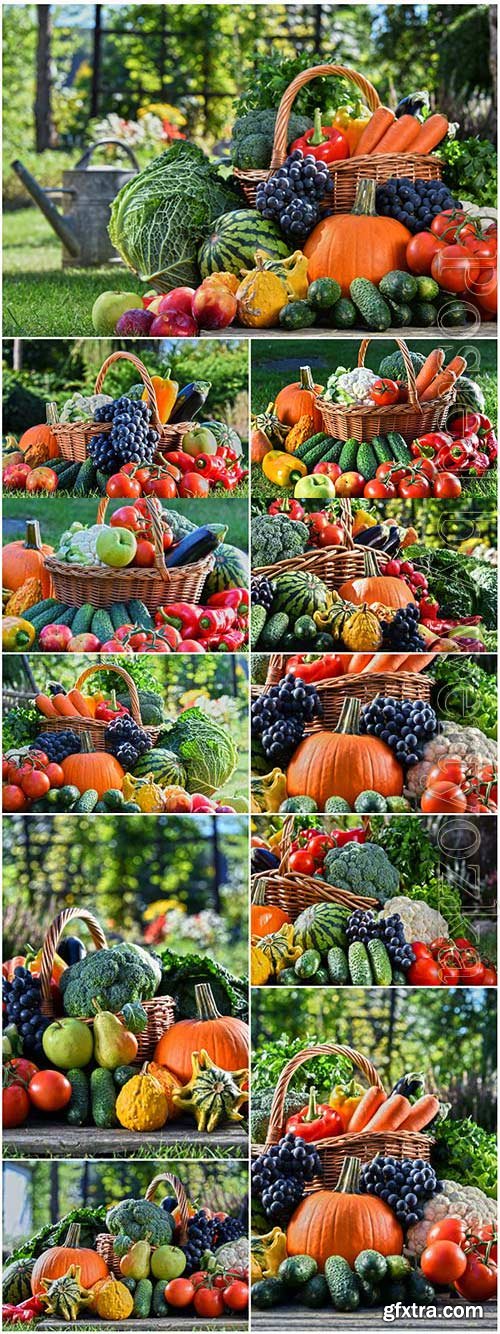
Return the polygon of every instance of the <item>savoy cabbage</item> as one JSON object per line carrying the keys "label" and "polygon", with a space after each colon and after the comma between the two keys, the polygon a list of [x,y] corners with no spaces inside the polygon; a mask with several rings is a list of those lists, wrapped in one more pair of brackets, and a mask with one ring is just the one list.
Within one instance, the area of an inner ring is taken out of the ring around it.
{"label": "savoy cabbage", "polygon": [[227,782],[235,770],[238,756],[237,750],[228,732],[219,724],[215,722],[200,708],[194,707],[183,711],[171,729],[166,733],[169,749],[173,750],[181,760],[187,774],[186,785],[188,791],[210,796]]}
{"label": "savoy cabbage", "polygon": [[141,280],[149,283],[158,277],[166,291],[184,285],[197,286],[200,277],[197,262],[198,250],[216,218],[241,206],[241,196],[229,183],[225,182],[200,148],[191,143],[178,141],[123,186],[112,203],[109,233],[112,243],[126,264],[137,273]]}

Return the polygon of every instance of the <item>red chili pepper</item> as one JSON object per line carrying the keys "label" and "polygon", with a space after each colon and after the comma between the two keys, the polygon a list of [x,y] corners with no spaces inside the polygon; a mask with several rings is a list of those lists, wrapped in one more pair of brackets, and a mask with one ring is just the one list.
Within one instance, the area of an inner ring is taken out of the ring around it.
{"label": "red chili pepper", "polygon": [[197,605],[181,602],[166,605],[155,612],[154,620],[157,627],[161,629],[165,625],[169,625],[180,631],[183,637],[197,637],[199,609]]}
{"label": "red chili pepper", "polygon": [[207,605],[211,607],[232,608],[240,615],[245,614],[245,608],[248,614],[249,600],[248,590],[240,587],[236,587],[221,591],[210,596],[207,600]]}
{"label": "red chili pepper", "polygon": [[311,154],[319,161],[327,163],[345,159],[349,157],[349,145],[346,136],[333,126],[322,126],[321,111],[318,107],[315,111],[313,127],[292,143],[292,151],[299,149],[306,155]]}
{"label": "red chili pepper", "polygon": [[222,652],[234,652],[238,650],[245,641],[245,635],[242,631],[232,628],[220,634],[216,634],[207,639],[203,639],[202,643],[205,649]]}
{"label": "red chili pepper", "polygon": [[305,511],[302,505],[296,499],[285,497],[280,497],[272,502],[268,507],[268,513],[272,515],[279,513],[284,513],[292,520],[296,521],[305,519]]}
{"label": "red chili pepper", "polygon": [[18,1311],[23,1311],[30,1310],[36,1313],[40,1313],[45,1310],[45,1306],[37,1296],[31,1296],[18,1304],[15,1309]]}
{"label": "red chili pepper", "polygon": [[215,634],[231,629],[235,625],[236,619],[236,612],[234,608],[226,607],[208,607],[199,606],[198,629],[199,637],[204,640]]}
{"label": "red chili pepper", "polygon": [[96,720],[109,722],[120,716],[131,713],[127,707],[123,706],[116,701],[116,694],[114,690],[111,693],[111,703],[102,702],[97,705],[95,715]]}
{"label": "red chili pepper", "polygon": [[410,446],[410,451],[413,457],[417,458],[421,457],[434,459],[439,450],[444,447],[453,443],[453,439],[451,435],[445,432],[430,432],[414,440]]}
{"label": "red chili pepper", "polygon": [[187,472],[193,470],[193,458],[182,450],[177,450],[173,451],[169,451],[164,453],[162,457],[181,471],[181,473]]}
{"label": "red chili pepper", "polygon": [[310,1092],[308,1105],[288,1119],[286,1126],[286,1133],[292,1133],[299,1136],[307,1142],[313,1142],[323,1139],[336,1136],[343,1133],[343,1123],[341,1118],[335,1110],[327,1104],[318,1104],[316,1098],[316,1092],[313,1086]]}

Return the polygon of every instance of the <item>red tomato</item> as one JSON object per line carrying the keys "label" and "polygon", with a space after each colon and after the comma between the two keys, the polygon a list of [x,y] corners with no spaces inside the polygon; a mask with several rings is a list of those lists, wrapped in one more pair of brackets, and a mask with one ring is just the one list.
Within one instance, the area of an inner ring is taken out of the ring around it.
{"label": "red tomato", "polygon": [[465,778],[465,767],[461,758],[444,758],[437,763],[431,770],[427,779],[427,785],[431,786],[434,782],[447,781],[460,786]]}
{"label": "red tomato", "polygon": [[330,519],[328,513],[324,511],[311,512],[307,517],[307,522],[313,528],[315,532],[318,532],[330,523]]}
{"label": "red tomato", "polygon": [[191,1279],[176,1278],[167,1283],[164,1293],[165,1299],[170,1305],[180,1308],[186,1307],[192,1303],[195,1292],[195,1288]]}
{"label": "red tomato", "polygon": [[446,780],[432,783],[424,792],[421,799],[421,810],[427,813],[463,813],[467,806],[466,796],[459,786]]}
{"label": "red tomato", "polygon": [[143,529],[143,518],[138,508],[132,505],[119,507],[110,517],[109,522],[110,526],[117,526],[124,527],[137,533]]}
{"label": "red tomato", "polygon": [[233,1280],[223,1292],[223,1296],[224,1304],[232,1310],[244,1310],[248,1305],[249,1292],[247,1284],[239,1280]]}
{"label": "red tomato", "polygon": [[23,777],[21,783],[22,789],[26,796],[32,800],[37,800],[46,794],[50,789],[50,780],[45,772],[33,769]]}
{"label": "red tomato", "polygon": [[393,380],[385,378],[381,378],[373,383],[369,393],[370,397],[376,405],[383,406],[388,406],[399,402],[400,393],[398,384]]}
{"label": "red tomato", "polygon": [[365,480],[360,473],[353,471],[342,474],[335,483],[335,495],[341,497],[362,497],[365,484]]}
{"label": "red tomato", "polygon": [[30,1080],[28,1090],[31,1101],[39,1110],[49,1112],[58,1111],[66,1105],[71,1097],[72,1089],[69,1081],[60,1071],[48,1069],[40,1071]]}
{"label": "red tomato", "polygon": [[23,1124],[26,1120],[30,1109],[30,1099],[26,1090],[20,1083],[13,1082],[2,1090],[2,1118],[4,1130],[16,1127]]}
{"label": "red tomato", "polygon": [[205,498],[209,495],[210,489],[210,481],[199,473],[191,472],[184,474],[179,484],[178,493],[180,497],[196,496]]}
{"label": "red tomato", "polygon": [[341,546],[345,545],[345,533],[343,528],[338,524],[328,523],[321,527],[318,536],[318,543],[320,547],[334,546],[339,545]]}
{"label": "red tomato", "polygon": [[430,950],[433,958],[437,958],[441,950],[450,950],[454,947],[451,941],[445,937],[440,937],[431,942]]}
{"label": "red tomato", "polygon": [[462,975],[459,967],[452,964],[448,964],[444,960],[441,964],[442,984],[448,986],[455,986],[459,985],[462,979]]}
{"label": "red tomato", "polygon": [[433,485],[433,494],[435,498],[443,499],[458,498],[462,492],[462,486],[459,478],[452,473],[444,472],[437,477]]}
{"label": "red tomato", "polygon": [[422,986],[436,986],[441,985],[442,979],[441,970],[437,963],[431,958],[420,957],[411,966],[407,974],[407,979],[411,985]]}
{"label": "red tomato", "polygon": [[316,869],[315,861],[312,855],[304,849],[301,849],[296,852],[292,853],[289,859],[289,865],[291,870],[306,875],[313,875]]}
{"label": "red tomato", "polygon": [[412,942],[411,947],[417,959],[429,959],[433,957],[432,951],[427,945],[420,941]]}
{"label": "red tomato", "polygon": [[432,459],[423,456],[415,459],[413,465],[414,468],[418,475],[426,477],[431,483],[438,476],[438,468]]}
{"label": "red tomato", "polygon": [[161,477],[155,476],[153,473],[143,484],[142,490],[145,495],[153,495],[159,498],[164,498],[171,499],[178,495],[177,486],[173,478],[168,475]]}
{"label": "red tomato", "polygon": [[363,494],[365,498],[374,499],[384,499],[396,497],[397,493],[395,485],[389,479],[383,480],[375,478],[367,482],[364,488]]}
{"label": "red tomato", "polygon": [[497,1224],[488,1223],[475,1230],[474,1243],[481,1254],[485,1254],[489,1246],[489,1256],[496,1264],[497,1258]]}
{"label": "red tomato", "polygon": [[398,496],[405,499],[412,498],[427,498],[430,494],[430,484],[426,477],[423,475],[419,477],[404,479],[399,483],[398,490]]}
{"label": "red tomato", "polygon": [[467,1264],[467,1259],[460,1246],[449,1240],[436,1241],[426,1248],[422,1254],[420,1264],[422,1271],[429,1280],[438,1284],[448,1286],[456,1281],[465,1271]]}
{"label": "red tomato", "polygon": [[140,497],[142,492],[141,484],[136,478],[122,472],[110,476],[106,484],[106,494],[111,498],[127,498],[131,499]]}
{"label": "red tomato", "polygon": [[467,216],[463,211],[456,209],[447,209],[435,216],[431,224],[431,232],[435,235],[446,240],[448,244],[457,237],[459,231],[460,241],[464,241],[466,236],[471,237],[478,236],[473,225],[467,224]]}
{"label": "red tomato", "polygon": [[462,1218],[454,1217],[447,1217],[432,1225],[427,1234],[427,1245],[429,1246],[438,1241],[450,1241],[460,1246],[466,1237],[467,1229],[466,1223]]}
{"label": "red tomato", "polygon": [[457,937],[454,940],[455,949],[456,948],[460,950],[473,949],[475,948],[473,942],[466,938],[462,937]]}
{"label": "red tomato", "polygon": [[396,487],[404,478],[408,476],[408,469],[402,466],[400,467],[390,462],[384,462],[378,466],[376,473],[376,478],[380,481],[390,481]]}
{"label": "red tomato", "polygon": [[463,1297],[467,1299],[481,1302],[491,1300],[496,1296],[497,1288],[497,1267],[495,1262],[491,1259],[486,1263],[484,1259],[472,1252],[467,1255],[465,1270],[459,1275],[454,1284],[456,1291]]}
{"label": "red tomato", "polygon": [[479,986],[483,985],[484,975],[485,969],[483,963],[479,960],[467,964],[460,968],[460,980],[463,985],[473,986],[475,985]]}
{"label": "red tomato", "polygon": [[142,488],[145,481],[148,480],[151,471],[149,467],[139,467],[134,463],[128,463],[130,464],[123,465],[119,472],[125,475],[130,475],[134,476],[135,480],[139,482]]}
{"label": "red tomato", "polygon": [[420,232],[412,237],[407,246],[406,257],[408,267],[412,273],[419,275],[430,275],[432,262],[436,254],[445,247],[445,242],[430,232]]}
{"label": "red tomato", "polygon": [[446,246],[436,254],[432,262],[431,269],[432,278],[448,291],[457,294],[464,294],[471,291],[480,274],[480,263],[464,246],[456,244]]}
{"label": "red tomato", "polygon": [[155,548],[153,543],[142,538],[138,539],[135,555],[132,564],[139,567],[150,568],[154,566],[155,558]]}
{"label": "red tomato", "polygon": [[65,776],[62,768],[57,762],[50,762],[43,771],[49,780],[51,788],[59,788],[65,785]]}
{"label": "red tomato", "polygon": [[323,861],[327,851],[335,846],[335,841],[331,835],[325,834],[316,835],[308,842],[307,852],[313,857],[315,861]]}
{"label": "red tomato", "polygon": [[482,984],[484,986],[497,986],[497,970],[491,965],[485,965],[483,973]]}
{"label": "red tomato", "polygon": [[2,809],[8,813],[13,813],[21,811],[26,808],[26,797],[21,787],[11,783],[3,786],[2,793]]}
{"label": "red tomato", "polygon": [[193,1304],[196,1311],[201,1317],[213,1318],[221,1315],[224,1311],[224,1302],[222,1294],[218,1289],[201,1287],[195,1292]]}

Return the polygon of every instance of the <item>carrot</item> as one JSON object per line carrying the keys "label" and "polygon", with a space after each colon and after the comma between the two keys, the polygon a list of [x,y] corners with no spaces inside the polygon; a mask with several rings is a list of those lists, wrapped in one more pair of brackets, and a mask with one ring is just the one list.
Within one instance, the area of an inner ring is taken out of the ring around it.
{"label": "carrot", "polygon": [[69,717],[75,717],[79,716],[78,711],[65,694],[60,693],[53,696],[54,711],[60,716]]}
{"label": "carrot", "polygon": [[357,1106],[349,1123],[349,1132],[358,1132],[365,1129],[368,1122],[377,1110],[385,1103],[387,1096],[383,1090],[377,1087],[370,1087],[365,1093]]}
{"label": "carrot", "polygon": [[427,654],[420,653],[416,654],[411,654],[406,657],[404,667],[404,671],[415,672],[420,672],[433,661],[435,657],[435,653],[429,653]]}
{"label": "carrot", "polygon": [[352,655],[348,670],[348,674],[352,674],[357,675],[364,671],[372,660],[374,656],[372,653],[356,653]]}
{"label": "carrot", "polygon": [[92,711],[88,704],[84,695],[78,690],[78,689],[74,688],[69,691],[66,697],[77,710],[78,714],[83,717],[89,718],[93,717]]}
{"label": "carrot", "polygon": [[399,1094],[392,1094],[376,1112],[363,1129],[368,1133],[381,1130],[395,1130],[403,1123],[410,1112],[411,1106],[408,1099]]}
{"label": "carrot", "polygon": [[356,156],[370,154],[374,151],[376,145],[388,129],[394,122],[394,114],[390,109],[384,106],[380,106],[373,114],[362,134],[352,156]]}
{"label": "carrot", "polygon": [[449,126],[448,119],[443,115],[438,113],[431,116],[422,124],[417,138],[412,145],[412,153],[427,154],[441,142],[447,133]]}
{"label": "carrot", "polygon": [[384,653],[372,655],[372,660],[364,670],[362,674],[370,674],[384,672],[396,672],[401,669],[403,663],[407,655],[404,654]]}
{"label": "carrot", "polygon": [[394,121],[373,150],[375,154],[398,153],[413,151],[413,146],[420,133],[420,124],[414,116],[404,115],[399,119]]}
{"label": "carrot", "polygon": [[428,355],[416,378],[416,389],[418,394],[424,391],[432,382],[444,365],[445,355],[442,349],[436,348]]}
{"label": "carrot", "polygon": [[433,1120],[439,1110],[440,1105],[438,1099],[432,1095],[428,1094],[421,1097],[417,1102],[412,1105],[409,1113],[404,1121],[398,1127],[405,1130],[418,1131],[424,1128]]}
{"label": "carrot", "polygon": [[457,355],[446,365],[446,370],[454,372],[457,378],[463,374],[467,368],[467,362],[465,358]]}
{"label": "carrot", "polygon": [[457,378],[455,374],[447,368],[438,374],[427,388],[420,396],[420,403],[434,400],[443,396],[452,388]]}
{"label": "carrot", "polygon": [[35,699],[35,703],[38,710],[42,713],[44,717],[48,718],[57,716],[56,711],[51,698],[43,694],[38,694]]}

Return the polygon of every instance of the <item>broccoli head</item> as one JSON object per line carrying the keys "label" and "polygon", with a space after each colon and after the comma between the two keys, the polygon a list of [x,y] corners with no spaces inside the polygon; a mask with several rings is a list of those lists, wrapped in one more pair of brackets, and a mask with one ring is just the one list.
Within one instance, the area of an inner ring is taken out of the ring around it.
{"label": "broccoli head", "polygon": [[362,844],[351,842],[340,848],[332,848],[327,854],[324,865],[324,877],[328,883],[361,896],[377,898],[382,904],[397,894],[399,887],[399,873],[389,860],[383,848],[369,842]]}
{"label": "broccoli head", "polygon": [[[231,151],[233,165],[241,170],[264,169],[270,166],[273,147],[275,125],[277,112],[272,108],[252,111],[237,119],[234,124]],[[304,134],[311,126],[310,118],[290,113],[288,147],[297,138]]]}
{"label": "broccoli head", "polygon": [[256,568],[274,564],[281,560],[301,554],[305,550],[309,537],[309,531],[306,525],[300,521],[290,520],[286,514],[269,515],[265,513],[256,516],[252,521],[252,566]]}
{"label": "broccoli head", "polygon": [[109,1209],[106,1218],[106,1224],[109,1231],[114,1236],[124,1234],[134,1242],[147,1239],[155,1247],[171,1243],[175,1226],[173,1216],[161,1207],[146,1199],[126,1198]]}
{"label": "broccoli head", "polygon": [[161,982],[161,964],[156,956],[147,952],[139,946],[128,942],[121,942],[111,948],[96,951],[65,970],[61,976],[60,985],[65,1013],[74,1017],[90,1016],[94,1009],[93,1002],[98,1001],[101,1007],[116,1014],[122,1011],[126,1004],[150,999],[154,996]]}

